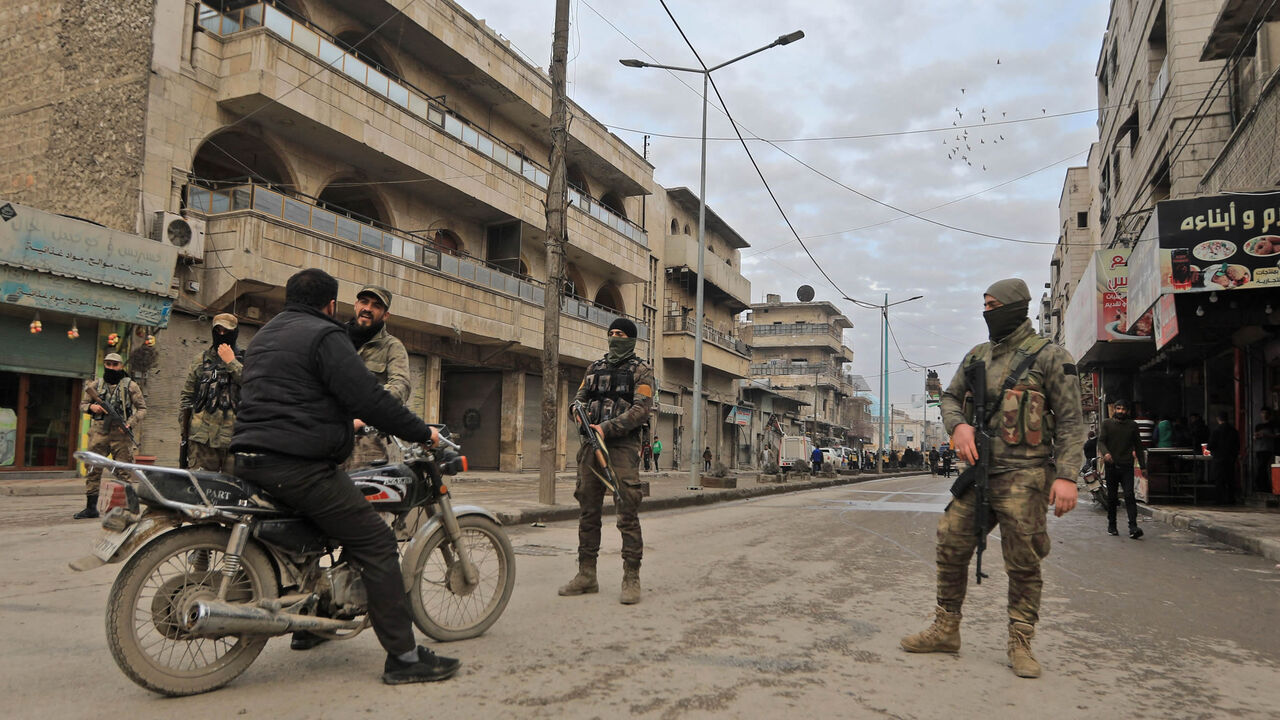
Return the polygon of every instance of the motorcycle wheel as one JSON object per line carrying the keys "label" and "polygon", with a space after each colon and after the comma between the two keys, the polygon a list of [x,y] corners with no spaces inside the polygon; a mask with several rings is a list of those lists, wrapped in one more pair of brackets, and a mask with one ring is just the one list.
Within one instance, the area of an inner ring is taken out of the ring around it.
{"label": "motorcycle wheel", "polygon": [[[108,643],[115,662],[128,677],[143,688],[168,696],[186,696],[218,689],[238,676],[256,659],[270,637],[264,636],[193,637],[183,629],[182,606],[199,597],[216,597],[225,562],[225,552],[230,535],[229,529],[211,526],[185,528],[165,534],[142,549],[127,562],[113,584],[108,601],[106,625]],[[277,596],[274,571],[264,552],[254,544],[247,544],[226,597],[230,602],[251,602]]]}
{"label": "motorcycle wheel", "polygon": [[456,549],[442,526],[432,534],[413,571],[414,582],[410,597],[415,624],[429,637],[442,642],[476,638],[494,624],[505,609],[514,588],[515,576],[514,551],[501,526],[482,516],[470,515],[458,519],[461,538],[477,571],[477,584],[467,585]]}

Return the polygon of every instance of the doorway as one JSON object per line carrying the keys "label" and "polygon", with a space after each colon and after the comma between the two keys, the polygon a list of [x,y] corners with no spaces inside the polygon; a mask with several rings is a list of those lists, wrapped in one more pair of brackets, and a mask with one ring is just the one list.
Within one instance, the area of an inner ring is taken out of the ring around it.
{"label": "doorway", "polygon": [[74,454],[79,423],[79,399],[82,381],[73,378],[0,371],[0,471],[37,470],[70,470],[74,468]]}

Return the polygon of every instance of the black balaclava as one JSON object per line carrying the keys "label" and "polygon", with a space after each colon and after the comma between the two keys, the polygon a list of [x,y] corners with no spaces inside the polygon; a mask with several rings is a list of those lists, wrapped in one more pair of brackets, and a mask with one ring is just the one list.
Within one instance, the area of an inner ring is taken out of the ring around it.
{"label": "black balaclava", "polygon": [[353,343],[354,347],[358,350],[366,343],[381,331],[384,326],[384,321],[376,322],[367,327],[362,326],[358,323],[356,318],[352,318],[347,324],[347,328],[348,334]]}
{"label": "black balaclava", "polygon": [[117,369],[104,368],[103,378],[106,383],[112,385],[116,384],[125,377],[126,373],[123,368]]}
{"label": "black balaclava", "polygon": [[234,330],[227,330],[216,325],[212,330],[212,339],[213,347],[215,351],[220,344],[227,344],[234,349],[238,334],[238,329]]}
{"label": "black balaclava", "polygon": [[983,316],[988,327],[990,340],[997,343],[1003,341],[1027,320],[1030,300],[1030,292],[1024,281],[1018,278],[1008,278],[992,284],[985,293],[1000,302],[1003,306],[990,310],[984,311]]}

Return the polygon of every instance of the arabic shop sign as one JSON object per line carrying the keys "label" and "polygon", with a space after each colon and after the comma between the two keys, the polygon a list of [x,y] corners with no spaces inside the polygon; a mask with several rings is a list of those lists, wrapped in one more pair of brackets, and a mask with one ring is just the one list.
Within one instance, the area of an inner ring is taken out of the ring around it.
{"label": "arabic shop sign", "polygon": [[0,265],[0,301],[20,306],[155,327],[166,327],[173,299],[109,286],[82,282],[74,279]]}
{"label": "arabic shop sign", "polygon": [[1157,208],[1159,283],[1162,293],[1205,292],[1280,286],[1280,192],[1262,195],[1222,195],[1161,202]]}
{"label": "arabic shop sign", "polygon": [[167,244],[130,234],[0,200],[0,264],[77,278],[158,295],[168,295],[177,257],[177,249]]}

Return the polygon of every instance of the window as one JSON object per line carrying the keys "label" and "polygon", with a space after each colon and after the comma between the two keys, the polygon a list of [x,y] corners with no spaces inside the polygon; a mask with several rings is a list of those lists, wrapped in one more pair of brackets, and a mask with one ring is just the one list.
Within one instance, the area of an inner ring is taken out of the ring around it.
{"label": "window", "polygon": [[1077,212],[1076,223],[1077,228],[1088,228],[1088,211],[1082,211],[1081,212]]}

